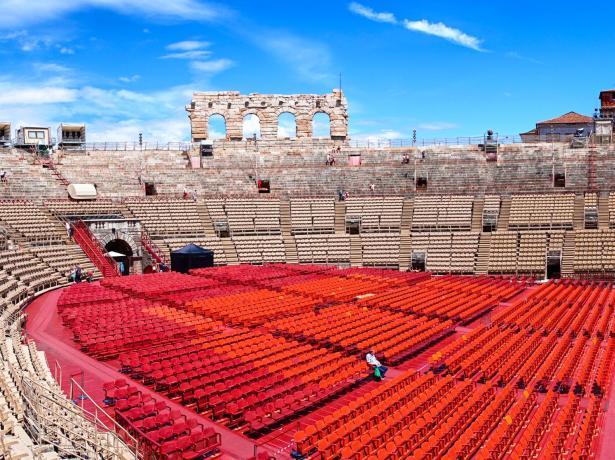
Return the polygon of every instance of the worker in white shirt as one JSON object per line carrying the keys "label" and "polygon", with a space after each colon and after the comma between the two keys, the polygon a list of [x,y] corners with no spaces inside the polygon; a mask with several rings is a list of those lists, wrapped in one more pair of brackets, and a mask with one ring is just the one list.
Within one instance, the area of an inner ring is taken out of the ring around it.
{"label": "worker in white shirt", "polygon": [[377,379],[382,380],[389,368],[386,367],[381,365],[381,364],[376,357],[375,350],[371,349],[366,355],[366,360],[368,364],[374,368],[374,374]]}

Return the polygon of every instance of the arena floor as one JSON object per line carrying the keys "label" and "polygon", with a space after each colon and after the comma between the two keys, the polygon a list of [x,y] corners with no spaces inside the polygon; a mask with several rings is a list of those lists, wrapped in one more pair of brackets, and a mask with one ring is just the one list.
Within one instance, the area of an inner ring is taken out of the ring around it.
{"label": "arena floor", "polygon": [[[591,457],[607,459],[615,446],[615,413],[606,409],[615,396],[612,380],[613,366],[605,350],[614,326],[610,285],[561,286],[536,285],[532,279],[513,280],[500,277],[429,277],[419,274],[367,269],[336,270],[319,266],[279,266],[257,267],[241,266],[202,270],[188,276],[173,273],[124,277],[52,291],[37,298],[28,308],[27,334],[46,354],[52,372],[61,373],[63,388],[69,392],[71,377],[83,385],[89,396],[102,406],[104,397],[103,383],[128,377],[120,372],[134,352],[146,355],[158,340],[145,338],[139,342],[105,339],[117,324],[95,305],[122,302],[146,322],[153,317],[179,333],[164,340],[169,351],[181,342],[194,341],[213,354],[234,353],[240,361],[269,352],[256,346],[261,339],[293,356],[275,371],[297,381],[301,387],[312,384],[311,373],[316,373],[316,403],[255,435],[248,420],[236,420],[205,410],[197,414],[195,403],[182,405],[181,398],[170,390],[157,391],[137,378],[133,383],[143,394],[150,394],[207,427],[212,427],[222,435],[222,459],[248,459],[256,452],[266,452],[278,459],[290,458],[295,436],[386,383],[415,370],[422,375],[431,374],[430,368],[442,363],[451,364],[453,355],[483,329],[494,324],[515,321],[520,328],[539,320],[540,311],[553,313],[544,326],[549,333],[542,337],[534,335],[537,345],[526,342],[507,351],[496,347],[490,355],[502,353],[502,363],[492,375],[477,364],[479,372],[451,369],[456,388],[471,381],[475,389],[493,386],[499,394],[511,388],[526,362],[547,360],[551,355],[538,356],[551,332],[558,328],[575,327],[577,318],[585,318],[591,339],[573,340],[557,371],[569,364],[569,377],[578,380],[587,373],[587,388],[606,363],[609,384],[598,413],[598,436],[591,440]],[[550,309],[543,298],[556,299],[558,291],[587,292],[587,297],[603,304],[609,316],[578,302],[579,312],[571,312],[572,304]],[[362,360],[365,346],[374,346],[391,368],[384,382],[374,382]],[[545,395],[533,390],[534,378],[526,387],[537,399],[500,458],[517,458],[514,448],[523,436],[528,422],[540,411]],[[241,332],[252,351],[244,355],[228,348],[220,350],[212,345]],[[585,410],[590,404],[589,390],[584,392],[574,418],[575,425],[582,426]],[[568,393],[559,397],[549,430],[556,430],[558,417],[570,399]],[[322,366],[336,371],[336,376],[301,367],[313,360],[322,360]],[[523,358],[507,380],[499,381],[509,363],[516,355]],[[84,352],[80,351],[86,333],[103,337]],[[572,452],[579,433],[575,428],[565,440],[566,448]],[[512,388],[513,400],[523,402],[524,390]],[[363,326],[379,319],[378,335]],[[541,436],[539,452],[544,453],[550,434]],[[73,332],[80,330],[82,343],[75,343]],[[574,350],[578,355],[576,361],[564,361]],[[412,458],[410,452],[398,452],[398,458]],[[338,334],[331,323],[352,334]],[[504,344],[514,343],[516,336],[501,339]],[[216,338],[217,342],[197,342],[205,337]],[[119,299],[104,298],[110,292],[116,292]],[[604,341],[593,340],[604,329]],[[320,331],[324,323],[330,323],[323,336]],[[559,346],[566,334],[553,340]],[[523,357],[524,345],[530,352]],[[305,354],[311,360],[299,361]],[[555,380],[553,371],[549,391]],[[81,404],[93,407],[86,399]],[[550,318],[564,318],[561,323]]]}

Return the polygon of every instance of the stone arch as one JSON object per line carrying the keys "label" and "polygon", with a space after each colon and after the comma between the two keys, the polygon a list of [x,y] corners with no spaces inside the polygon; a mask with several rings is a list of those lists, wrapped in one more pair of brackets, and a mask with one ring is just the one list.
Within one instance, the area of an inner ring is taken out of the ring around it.
{"label": "stone arch", "polygon": [[[207,139],[223,139],[227,137],[227,133],[226,118],[222,113],[217,112],[213,112],[208,115],[207,120]],[[222,124],[220,127],[220,120]]]}
{"label": "stone arch", "polygon": [[331,116],[329,112],[325,110],[318,110],[313,113],[311,117],[312,125],[312,137],[317,138],[331,138],[331,132],[332,121]]}
{"label": "stone arch", "polygon": [[288,110],[282,110],[277,116],[277,138],[287,138],[292,139],[297,137],[297,122],[296,115],[292,111]]}
{"label": "stone arch", "polygon": [[130,248],[132,252],[132,256],[140,256],[140,245],[138,245],[130,233],[120,230],[116,230],[116,232],[114,233],[110,231],[100,238],[100,241],[103,247],[105,247],[111,242],[115,240],[121,240],[125,242]]}
{"label": "stone arch", "polygon": [[261,139],[261,119],[257,111],[247,111],[243,113],[242,120],[242,131],[244,139],[249,139],[253,138],[255,133],[257,139]]}

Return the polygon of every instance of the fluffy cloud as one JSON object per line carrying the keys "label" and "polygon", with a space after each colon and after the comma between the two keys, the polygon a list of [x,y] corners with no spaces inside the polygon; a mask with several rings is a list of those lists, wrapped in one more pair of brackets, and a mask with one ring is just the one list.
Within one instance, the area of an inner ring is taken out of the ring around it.
{"label": "fluffy cloud", "polygon": [[467,34],[455,28],[446,25],[440,22],[436,23],[431,23],[424,19],[415,21],[408,20],[404,20],[403,24],[406,29],[423,33],[439,37],[447,40],[462,46],[470,48],[478,51],[482,51],[481,44],[482,41],[476,37]]}
{"label": "fluffy cloud", "polygon": [[217,74],[230,68],[235,64],[232,60],[221,58],[221,59],[206,61],[194,61],[190,63],[191,67],[194,71],[200,72],[208,74]]}
{"label": "fluffy cloud", "polygon": [[[0,28],[11,28],[29,26],[35,23],[40,23],[60,17],[67,13],[90,8],[108,9],[123,14],[144,16],[156,19],[178,19],[202,21],[214,21],[233,14],[228,8],[217,4],[212,4],[197,0],[69,0],[4,0],[2,6],[2,15],[0,15]],[[34,12],[34,14],[24,14],[24,11]]]}
{"label": "fluffy cloud", "polygon": [[141,76],[137,74],[135,74],[131,76],[123,76],[118,78],[119,81],[126,83],[131,83],[140,80]]}
{"label": "fluffy cloud", "polygon": [[484,51],[481,47],[482,40],[466,33],[458,29],[447,25],[441,22],[433,23],[425,19],[417,20],[404,19],[401,23],[392,13],[384,12],[377,12],[370,8],[355,2],[353,2],[348,5],[350,11],[361,16],[373,21],[392,24],[396,25],[400,24],[408,30],[419,32],[441,38],[462,46],[478,51]]}
{"label": "fluffy cloud", "polygon": [[166,49],[173,51],[187,51],[205,48],[209,47],[210,43],[205,41],[189,40],[184,41],[176,42],[166,46]]}
{"label": "fluffy cloud", "polygon": [[355,2],[349,3],[349,10],[354,13],[374,21],[395,24],[397,24],[397,20],[392,13],[384,12],[376,12],[370,8]]}

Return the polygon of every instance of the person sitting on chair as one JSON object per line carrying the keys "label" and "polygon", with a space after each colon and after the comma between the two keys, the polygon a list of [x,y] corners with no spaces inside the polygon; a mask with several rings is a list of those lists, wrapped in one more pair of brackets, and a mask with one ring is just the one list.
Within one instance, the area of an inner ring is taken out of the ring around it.
{"label": "person sitting on chair", "polygon": [[378,360],[375,355],[375,350],[371,349],[366,355],[367,364],[373,367],[375,376],[379,381],[383,380],[385,375],[389,368],[382,366]]}

